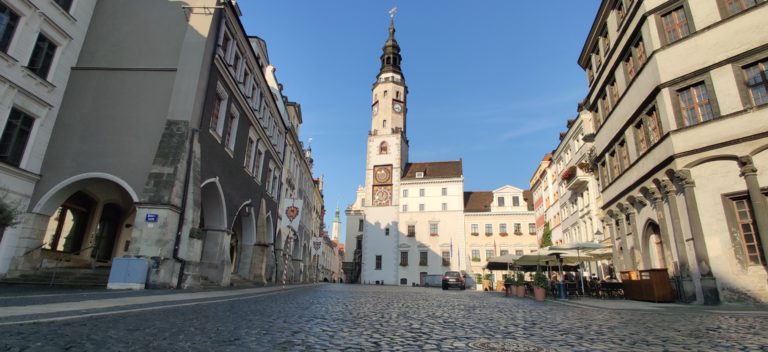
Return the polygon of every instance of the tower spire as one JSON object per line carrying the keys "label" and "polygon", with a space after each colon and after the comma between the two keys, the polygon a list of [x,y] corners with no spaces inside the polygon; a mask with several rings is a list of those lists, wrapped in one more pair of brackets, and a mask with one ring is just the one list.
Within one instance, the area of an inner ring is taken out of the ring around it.
{"label": "tower spire", "polygon": [[394,17],[397,10],[396,6],[389,11],[390,18],[389,35],[384,45],[382,54],[380,58],[381,60],[381,67],[379,75],[390,72],[398,74],[402,76],[402,73],[400,67],[401,58],[399,45],[395,38],[395,34]]}

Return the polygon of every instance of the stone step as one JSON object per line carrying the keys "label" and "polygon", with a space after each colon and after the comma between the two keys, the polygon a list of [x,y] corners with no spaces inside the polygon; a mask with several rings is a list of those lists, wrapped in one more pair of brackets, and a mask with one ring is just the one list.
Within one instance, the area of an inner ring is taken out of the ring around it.
{"label": "stone step", "polygon": [[59,268],[55,270],[44,270],[23,272],[18,275],[0,280],[0,283],[17,284],[49,285],[60,286],[95,286],[102,287],[107,285],[109,274],[109,268],[86,269],[80,268]]}

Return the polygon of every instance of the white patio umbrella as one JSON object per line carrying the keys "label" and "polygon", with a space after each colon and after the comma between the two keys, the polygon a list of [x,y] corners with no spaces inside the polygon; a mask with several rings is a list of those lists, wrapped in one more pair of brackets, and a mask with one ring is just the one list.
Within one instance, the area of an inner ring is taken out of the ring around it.
{"label": "white patio umbrella", "polygon": [[579,258],[579,266],[580,272],[579,274],[581,283],[582,295],[584,292],[583,268],[580,255],[580,251],[585,250],[594,250],[604,248],[608,246],[600,243],[588,242],[573,242],[549,247],[551,251],[564,250],[576,250]]}

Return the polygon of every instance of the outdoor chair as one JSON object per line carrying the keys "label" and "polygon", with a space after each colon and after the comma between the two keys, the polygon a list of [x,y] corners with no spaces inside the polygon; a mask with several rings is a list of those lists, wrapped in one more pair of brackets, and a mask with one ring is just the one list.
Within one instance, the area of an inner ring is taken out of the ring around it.
{"label": "outdoor chair", "polygon": [[575,282],[565,282],[565,290],[568,298],[572,297],[577,298],[579,297],[579,293],[578,284]]}

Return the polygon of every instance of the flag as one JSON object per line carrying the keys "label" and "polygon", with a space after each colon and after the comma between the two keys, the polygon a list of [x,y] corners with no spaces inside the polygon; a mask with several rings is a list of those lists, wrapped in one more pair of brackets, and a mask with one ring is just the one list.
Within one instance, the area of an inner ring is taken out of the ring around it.
{"label": "flag", "polygon": [[450,248],[450,256],[452,260],[453,254],[453,246],[452,239],[451,237]]}
{"label": "flag", "polygon": [[496,250],[497,248],[495,237],[494,240],[494,248],[493,253],[495,257],[497,252]]}

